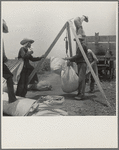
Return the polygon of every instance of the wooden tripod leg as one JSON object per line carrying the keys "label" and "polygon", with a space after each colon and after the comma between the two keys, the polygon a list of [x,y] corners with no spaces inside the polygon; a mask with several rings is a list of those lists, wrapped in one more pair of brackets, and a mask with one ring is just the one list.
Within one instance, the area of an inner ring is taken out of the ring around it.
{"label": "wooden tripod leg", "polygon": [[69,25],[68,21],[67,23],[67,29],[68,37],[69,45],[70,57],[72,57],[72,50],[71,37]]}
{"label": "wooden tripod leg", "polygon": [[[67,27],[68,39],[69,49],[70,57],[72,57],[72,49],[71,36],[69,24],[69,22],[67,22]],[[71,62],[71,66],[73,67],[73,62]]]}
{"label": "wooden tripod leg", "polygon": [[90,69],[91,73],[94,78],[96,83],[97,83],[99,89],[102,94],[102,95],[106,101],[108,106],[111,107],[110,104],[107,100],[107,98],[100,84],[99,80],[95,74],[92,68],[92,66],[91,66],[89,61],[86,55],[80,42],[76,34],[71,21],[69,21],[70,26],[75,37],[76,39],[76,43],[77,41],[78,47],[79,47],[82,54],[86,62]]}
{"label": "wooden tripod leg", "polygon": [[43,59],[39,62],[35,68],[30,75],[28,81],[29,84],[31,80],[34,76],[35,74],[38,70],[40,71],[43,63],[45,59],[48,55],[58,40],[66,28],[66,22],[65,24],[56,37],[46,52]]}

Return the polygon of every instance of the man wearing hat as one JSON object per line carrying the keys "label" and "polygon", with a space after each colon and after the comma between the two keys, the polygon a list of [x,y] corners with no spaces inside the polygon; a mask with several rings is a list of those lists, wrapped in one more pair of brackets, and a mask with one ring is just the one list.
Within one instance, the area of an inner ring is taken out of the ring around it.
{"label": "man wearing hat", "polygon": [[[3,76],[7,81],[8,95],[9,99],[9,103],[11,103],[17,100],[15,94],[14,93],[13,80],[12,79],[13,75],[10,71],[8,67],[7,67],[5,63],[8,61],[7,56],[6,58],[4,47],[4,42],[3,44]],[[3,21],[3,33],[8,33],[8,27],[4,19]]]}
{"label": "man wearing hat", "polygon": [[[85,93],[85,82],[86,70],[87,66],[84,58],[78,46],[77,44],[77,48],[76,55],[72,57],[68,57],[64,59],[69,61],[68,64],[70,64],[70,62],[75,62],[77,65],[79,80],[78,94],[76,94],[78,95],[74,98],[80,100],[84,99]],[[87,55],[87,48],[84,42],[84,39],[83,41],[81,37],[81,39],[79,38],[80,41],[86,55]]]}
{"label": "man wearing hat", "polygon": [[[74,98],[80,100],[84,99],[85,91],[85,85],[86,71],[87,65],[83,56],[78,46],[77,41],[76,43],[76,55],[72,57],[69,58],[65,58],[65,60],[69,60],[69,62],[75,62],[77,65],[79,80],[78,94],[76,94],[78,95]],[[87,48],[84,41],[85,41],[85,37],[86,37],[85,33],[83,29],[82,24],[83,21],[88,22],[88,17],[83,15],[82,17],[78,17],[74,19],[74,24],[76,28],[76,32],[77,36],[80,41],[86,55],[87,55]],[[76,41],[75,38],[74,41]]]}
{"label": "man wearing hat", "polygon": [[[28,38],[24,39],[19,43],[22,45],[26,45],[24,44],[28,42],[28,41],[32,44],[34,41],[31,39],[26,39]],[[36,73],[32,79],[29,84],[33,84],[38,82],[38,78]],[[30,74],[34,69],[34,68],[31,64],[30,67],[31,72],[28,73]],[[33,48],[28,49],[31,51],[32,49]]]}
{"label": "man wearing hat", "polygon": [[86,36],[82,26],[83,21],[88,22],[88,17],[84,15],[81,17],[76,17],[74,20],[74,24],[76,28],[76,34],[80,36],[82,36],[82,38],[86,38],[84,37]]}
{"label": "man wearing hat", "polygon": [[[98,60],[96,56],[92,50],[90,49],[88,49],[87,54],[88,59],[91,64],[93,70],[97,76],[98,78],[98,71],[97,64]],[[93,93],[94,91],[94,87],[95,81],[89,69],[89,67],[87,67],[86,76],[88,78],[90,78],[90,89],[89,93]]]}
{"label": "man wearing hat", "polygon": [[24,65],[20,75],[20,80],[19,78],[16,94],[18,96],[25,97],[25,96],[27,92],[28,78],[31,72],[32,69],[33,71],[33,66],[30,65],[29,60],[35,62],[33,61],[38,61],[42,59],[43,57],[44,59],[44,55],[40,57],[34,57],[32,56],[33,52],[31,48],[31,44],[34,43],[34,40],[30,39],[26,39],[28,38],[24,39],[19,43],[22,45],[23,45],[20,49],[19,51],[18,58],[22,58],[24,61]]}

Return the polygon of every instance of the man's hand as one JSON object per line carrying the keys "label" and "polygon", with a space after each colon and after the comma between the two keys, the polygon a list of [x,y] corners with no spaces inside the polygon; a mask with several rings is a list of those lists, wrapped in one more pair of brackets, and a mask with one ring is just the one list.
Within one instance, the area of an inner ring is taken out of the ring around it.
{"label": "man's hand", "polygon": [[31,51],[26,52],[29,54],[33,54],[33,53],[32,49]]}
{"label": "man's hand", "polygon": [[62,59],[66,60],[70,60],[70,58],[68,57],[66,57]]}

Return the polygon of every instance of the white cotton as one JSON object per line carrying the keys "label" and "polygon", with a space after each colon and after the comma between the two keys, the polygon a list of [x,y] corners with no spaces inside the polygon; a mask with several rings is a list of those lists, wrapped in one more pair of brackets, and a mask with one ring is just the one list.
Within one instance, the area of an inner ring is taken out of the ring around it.
{"label": "white cotton", "polygon": [[60,75],[61,75],[62,68],[63,69],[66,65],[66,61],[61,58],[55,57],[51,57],[50,60],[50,65],[51,71],[52,71],[57,74]]}

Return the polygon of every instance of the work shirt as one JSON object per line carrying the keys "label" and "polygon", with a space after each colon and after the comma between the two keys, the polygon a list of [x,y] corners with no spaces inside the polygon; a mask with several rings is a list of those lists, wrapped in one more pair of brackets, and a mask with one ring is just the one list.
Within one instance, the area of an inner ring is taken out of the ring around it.
{"label": "work shirt", "polygon": [[37,61],[41,60],[43,58],[39,57],[34,57],[30,54],[28,53],[28,49],[24,47],[21,47],[19,51],[18,58],[22,58],[24,61],[24,68],[29,69],[33,68],[29,61],[29,60],[34,62]]}
{"label": "work shirt", "polygon": [[[77,64],[80,63],[85,63],[85,60],[78,46],[76,53],[76,55],[72,57],[71,57],[70,61],[72,62],[76,62]],[[82,44],[82,46],[86,55],[87,55],[87,48],[85,44]]]}
{"label": "work shirt", "polygon": [[94,60],[95,61],[97,62],[98,60],[96,56],[92,51],[93,50],[88,49],[87,54],[88,59],[91,64]]}
{"label": "work shirt", "polygon": [[74,19],[74,23],[76,28],[76,34],[79,35],[79,34],[83,36],[85,36],[85,33],[83,29],[82,24],[84,20],[84,18],[82,17],[77,17]]}

